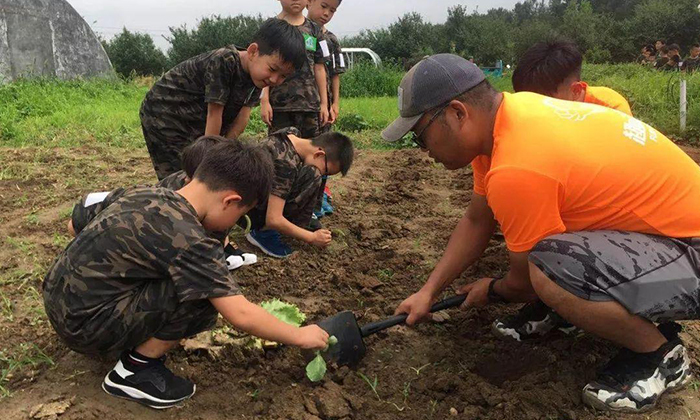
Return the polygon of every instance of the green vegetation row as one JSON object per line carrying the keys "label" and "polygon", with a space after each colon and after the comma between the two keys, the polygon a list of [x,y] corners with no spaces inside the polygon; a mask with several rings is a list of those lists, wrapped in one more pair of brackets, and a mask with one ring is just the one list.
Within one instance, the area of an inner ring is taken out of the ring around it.
{"label": "green vegetation row", "polygon": [[[436,24],[427,21],[418,13],[406,14],[384,28],[362,31],[359,35],[340,39],[344,47],[364,47],[373,49],[386,62],[395,63],[406,69],[425,55],[443,52],[452,52],[467,57],[472,56],[481,65],[492,66],[498,59],[511,64],[528,48],[536,42],[555,37],[564,37],[577,43],[590,63],[612,63],[631,62],[638,56],[641,47],[660,39],[680,44],[683,53],[687,53],[690,45],[700,41],[700,13],[697,0],[523,0],[510,9],[501,8],[485,10],[470,9],[462,4],[449,8],[445,22]],[[192,56],[231,44],[247,46],[266,17],[259,15],[215,16],[203,17],[193,28],[183,26],[170,29],[170,34],[166,37],[170,44],[167,55],[156,48],[150,35],[131,32],[126,28],[112,39],[102,42],[118,73],[126,77],[133,72],[137,75],[157,75]],[[344,18],[344,10],[354,7],[351,1],[340,8],[331,27]]]}
{"label": "green vegetation row", "polygon": [[[130,80],[97,80],[64,82],[52,80],[22,80],[0,87],[0,146],[17,147],[35,145],[75,147],[93,141],[117,147],[143,147],[138,110],[152,79]],[[681,73],[661,73],[631,64],[627,65],[585,65],[583,73],[584,79],[591,84],[611,87],[629,98],[635,115],[665,133],[697,142],[700,133],[700,74],[688,75],[688,131],[682,134],[679,129],[679,85]],[[356,133],[364,145],[375,146],[379,144],[377,131],[382,129],[397,116],[396,90],[404,72],[390,65],[382,68],[359,66],[343,76],[341,114],[336,129]],[[260,119],[258,110],[254,110],[247,132],[254,135],[265,132],[266,128]],[[490,80],[499,90],[512,91],[511,79],[507,77]]]}

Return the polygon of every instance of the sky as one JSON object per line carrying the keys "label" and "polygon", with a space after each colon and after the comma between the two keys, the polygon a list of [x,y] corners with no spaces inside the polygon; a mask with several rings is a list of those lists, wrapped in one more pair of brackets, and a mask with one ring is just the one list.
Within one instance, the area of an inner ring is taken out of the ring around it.
{"label": "sky", "polygon": [[[157,46],[166,51],[170,44],[162,37],[169,34],[168,27],[185,25],[194,28],[201,17],[213,15],[261,14],[272,17],[282,10],[278,0],[207,0],[201,1],[181,0],[94,0],[67,0],[90,25],[95,32],[108,39],[125,27],[131,31],[148,33],[152,36]],[[365,29],[375,29],[387,26],[403,14],[415,11],[421,13],[427,21],[438,23],[444,22],[449,7],[456,5],[465,5],[471,11],[477,8],[480,12],[499,7],[512,8],[518,0],[345,0],[342,4],[328,28],[340,37],[354,35]]]}

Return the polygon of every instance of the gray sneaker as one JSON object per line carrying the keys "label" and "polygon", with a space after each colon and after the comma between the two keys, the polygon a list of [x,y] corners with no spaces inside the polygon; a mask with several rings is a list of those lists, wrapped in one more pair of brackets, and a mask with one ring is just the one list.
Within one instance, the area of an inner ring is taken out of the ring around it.
{"label": "gray sneaker", "polygon": [[492,324],[492,330],[494,334],[502,338],[510,340],[523,341],[542,337],[554,331],[560,331],[568,335],[572,335],[577,334],[581,330],[569,323],[542,302],[538,301],[526,304],[515,314],[496,321]]}
{"label": "gray sneaker", "polygon": [[623,349],[602,369],[595,380],[584,387],[582,398],[585,403],[599,410],[614,411],[634,413],[644,412],[653,409],[663,393],[679,389],[691,380],[690,362],[687,352],[679,338],[666,343],[655,352],[642,354]]}

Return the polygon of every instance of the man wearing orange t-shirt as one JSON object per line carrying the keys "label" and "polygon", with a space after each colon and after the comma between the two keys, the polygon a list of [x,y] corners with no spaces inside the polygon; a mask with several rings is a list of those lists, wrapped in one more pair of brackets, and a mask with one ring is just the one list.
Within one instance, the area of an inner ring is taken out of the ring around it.
{"label": "man wearing orange t-shirt", "polygon": [[512,77],[513,85],[515,92],[528,91],[560,99],[581,102],[592,103],[621,111],[631,116],[632,112],[628,101],[620,94],[611,88],[590,86],[581,80],[583,57],[575,44],[562,41],[554,41],[550,42],[539,42],[528,49],[520,59]]}
{"label": "man wearing orange t-shirt", "polygon": [[[479,307],[495,301],[520,302],[543,302],[540,306],[587,332],[615,343],[623,348],[583,390],[583,401],[597,408],[633,412],[651,409],[664,392],[685,385],[690,379],[689,356],[678,335],[680,328],[672,320],[700,319],[700,167],[657,130],[625,114],[597,105],[560,100],[531,93],[502,94],[494,90],[477,67],[456,55],[440,54],[424,59],[406,74],[399,88],[400,118],[381,133],[386,140],[395,141],[412,131],[415,143],[450,171],[474,164],[474,190],[468,211],[455,228],[444,253],[423,287],[399,305],[396,313],[407,313],[409,326],[428,316],[430,306],[447,286],[480,257],[499,224],[509,250],[510,270],[503,279],[484,278],[464,286],[460,292],[468,294],[464,305]],[[527,333],[527,327],[512,334]]]}

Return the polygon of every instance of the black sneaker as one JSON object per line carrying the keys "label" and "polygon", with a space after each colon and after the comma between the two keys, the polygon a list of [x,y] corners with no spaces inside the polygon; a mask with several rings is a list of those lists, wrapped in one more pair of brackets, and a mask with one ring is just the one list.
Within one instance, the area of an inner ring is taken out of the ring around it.
{"label": "black sneaker", "polygon": [[156,409],[162,409],[174,406],[191,397],[196,392],[196,385],[186,379],[174,375],[164,364],[165,356],[159,359],[149,359],[131,356],[129,350],[122,353],[115,367],[106,375],[102,385],[103,390],[110,395],[134,401]]}
{"label": "black sneaker", "polygon": [[583,390],[583,401],[596,409],[635,413],[644,412],[653,408],[662,394],[682,387],[691,380],[690,362],[687,352],[679,338],[666,343],[655,352],[642,354],[623,349],[603,368],[594,381],[586,385]]}
{"label": "black sneaker", "polygon": [[496,320],[492,325],[492,331],[499,337],[511,340],[522,341],[541,337],[553,331],[558,330],[568,335],[578,333],[579,329],[566,321],[557,314],[550,308],[540,301],[524,305],[517,314],[509,316],[501,320]]}
{"label": "black sneaker", "polygon": [[316,215],[314,214],[311,219],[308,227],[307,230],[314,232],[323,228],[322,224]]}

